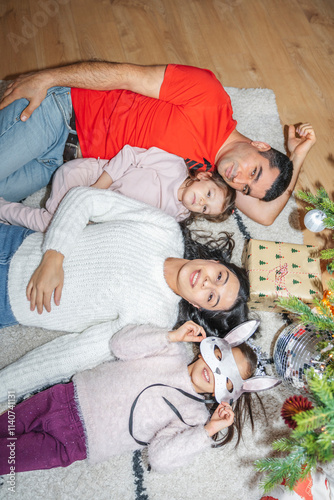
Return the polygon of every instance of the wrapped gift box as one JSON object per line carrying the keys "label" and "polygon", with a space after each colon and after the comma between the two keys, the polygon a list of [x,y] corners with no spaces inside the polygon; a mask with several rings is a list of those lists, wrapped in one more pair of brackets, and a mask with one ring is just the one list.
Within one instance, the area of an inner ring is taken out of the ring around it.
{"label": "wrapped gift box", "polygon": [[242,266],[247,270],[250,283],[250,297],[249,306],[251,310],[272,311],[278,308],[276,300],[280,297],[296,296],[309,305],[317,295],[321,298],[321,279],[320,260],[314,256],[318,248],[311,245],[305,245],[266,241],[251,239],[245,245],[242,257]]}

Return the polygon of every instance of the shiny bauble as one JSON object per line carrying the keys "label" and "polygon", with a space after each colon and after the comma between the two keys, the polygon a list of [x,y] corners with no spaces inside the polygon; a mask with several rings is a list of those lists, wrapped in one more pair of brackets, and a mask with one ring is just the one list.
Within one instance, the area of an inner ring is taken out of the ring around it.
{"label": "shiny bauble", "polygon": [[[305,373],[307,369],[312,368],[320,374],[324,371],[325,365],[320,359],[320,354],[317,350],[317,345],[320,340],[318,333],[312,325],[293,324],[288,326],[281,332],[276,341],[273,353],[275,368],[284,385],[293,389],[294,393],[297,390],[302,393],[308,392]],[[330,334],[323,333],[322,337],[326,340],[331,338]]]}
{"label": "shiny bauble", "polygon": [[320,210],[316,209],[314,209],[306,213],[304,220],[305,227],[309,230],[313,232],[319,232],[325,229],[325,225],[323,223],[323,219],[326,218],[326,214]]}

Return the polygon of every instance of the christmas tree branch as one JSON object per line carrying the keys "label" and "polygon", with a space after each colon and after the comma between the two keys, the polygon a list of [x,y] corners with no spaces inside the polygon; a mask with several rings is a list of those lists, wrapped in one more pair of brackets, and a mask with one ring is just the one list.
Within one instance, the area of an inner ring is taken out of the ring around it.
{"label": "christmas tree branch", "polygon": [[309,307],[299,299],[296,297],[292,296],[287,298],[280,298],[278,304],[284,309],[300,316],[300,321],[304,324],[312,324],[316,326],[320,331],[330,331],[334,330],[334,321],[330,317],[320,314],[313,313]]}
{"label": "christmas tree branch", "polygon": [[274,441],[272,445],[274,450],[284,453],[288,453],[287,457],[264,459],[259,460],[254,464],[258,470],[267,474],[264,480],[261,484],[266,494],[276,485],[284,482],[288,488],[292,489],[298,480],[303,479],[311,470],[316,468],[318,462],[327,462],[333,460],[334,456],[333,450],[334,436],[334,381],[325,373],[320,375],[313,368],[306,373],[310,392],[317,403],[312,409],[308,409],[295,414],[293,418],[298,425],[291,433],[290,437]]}
{"label": "christmas tree branch", "polygon": [[[334,228],[334,203],[330,200],[328,195],[324,188],[320,188],[314,196],[311,192],[297,191],[297,197],[302,200],[308,202],[316,208],[323,211],[327,217],[323,221],[324,225],[329,228]],[[306,207],[307,210],[311,210],[314,207]]]}
{"label": "christmas tree branch", "polygon": [[260,484],[266,494],[275,486],[284,482],[291,491],[298,480],[306,477],[315,465],[313,461],[309,461],[304,449],[302,446],[295,446],[294,450],[290,454],[290,455],[284,459],[280,458],[273,458],[261,459],[255,462],[256,469],[262,472],[267,472],[265,479]]}

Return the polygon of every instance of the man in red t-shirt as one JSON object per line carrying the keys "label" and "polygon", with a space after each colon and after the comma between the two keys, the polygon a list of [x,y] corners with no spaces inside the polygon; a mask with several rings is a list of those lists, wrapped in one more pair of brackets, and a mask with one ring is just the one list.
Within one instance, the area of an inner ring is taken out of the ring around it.
{"label": "man in red t-shirt", "polygon": [[100,62],[91,62],[47,70],[21,77],[9,87],[1,104],[0,110],[21,98],[27,98],[30,104],[21,112],[21,121],[25,122],[35,110],[41,106],[49,88],[54,86],[71,87],[71,97],[76,119],[76,128],[83,156],[111,158],[126,144],[146,148],[155,146],[187,159],[190,167],[208,170],[216,168],[225,181],[237,191],[236,206],[253,219],[263,224],[271,224],[286,203],[293,189],[304,157],[315,141],[314,133],[300,129],[301,137],[297,138],[294,127],[290,127],[289,136],[294,166],[287,156],[271,148],[269,144],[249,139],[236,130],[236,122],[233,118],[230,99],[220,83],[211,71],[183,65],[149,66]]}
{"label": "man in red t-shirt", "polygon": [[120,89],[102,92],[77,88],[71,88],[71,96],[76,119],[76,129],[78,133],[82,153],[84,157],[94,157],[113,158],[126,143],[133,147],[147,148],[154,146],[185,158],[189,158],[201,164],[209,163],[207,169],[213,168],[217,151],[236,127],[236,122],[233,118],[230,98],[212,72],[190,66],[167,65],[157,99],[142,94]]}

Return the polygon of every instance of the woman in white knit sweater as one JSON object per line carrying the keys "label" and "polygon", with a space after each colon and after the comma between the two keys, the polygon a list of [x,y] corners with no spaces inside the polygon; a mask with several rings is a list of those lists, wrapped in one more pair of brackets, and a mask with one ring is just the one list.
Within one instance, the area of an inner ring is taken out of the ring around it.
{"label": "woman in white knit sweater", "polygon": [[[24,393],[70,377],[78,371],[95,366],[111,357],[108,343],[113,334],[125,325],[151,323],[163,328],[171,328],[177,320],[181,297],[193,304],[192,310],[195,320],[206,314],[219,322],[231,319],[236,324],[245,319],[248,284],[239,268],[231,264],[200,260],[190,261],[184,258],[185,247],[182,232],[177,222],[162,211],[112,192],[90,188],[75,188],[67,195],[60,206],[45,236],[39,233],[29,234],[14,252],[4,259],[0,271],[0,280],[5,283],[8,275],[7,297],[2,293],[0,306],[3,327],[16,323],[72,332],[36,349],[2,371],[0,375],[0,398],[6,398],[5,388],[14,382],[17,396]],[[10,233],[23,228],[1,226],[5,246],[8,250]],[[88,226],[89,221],[97,223]]]}

